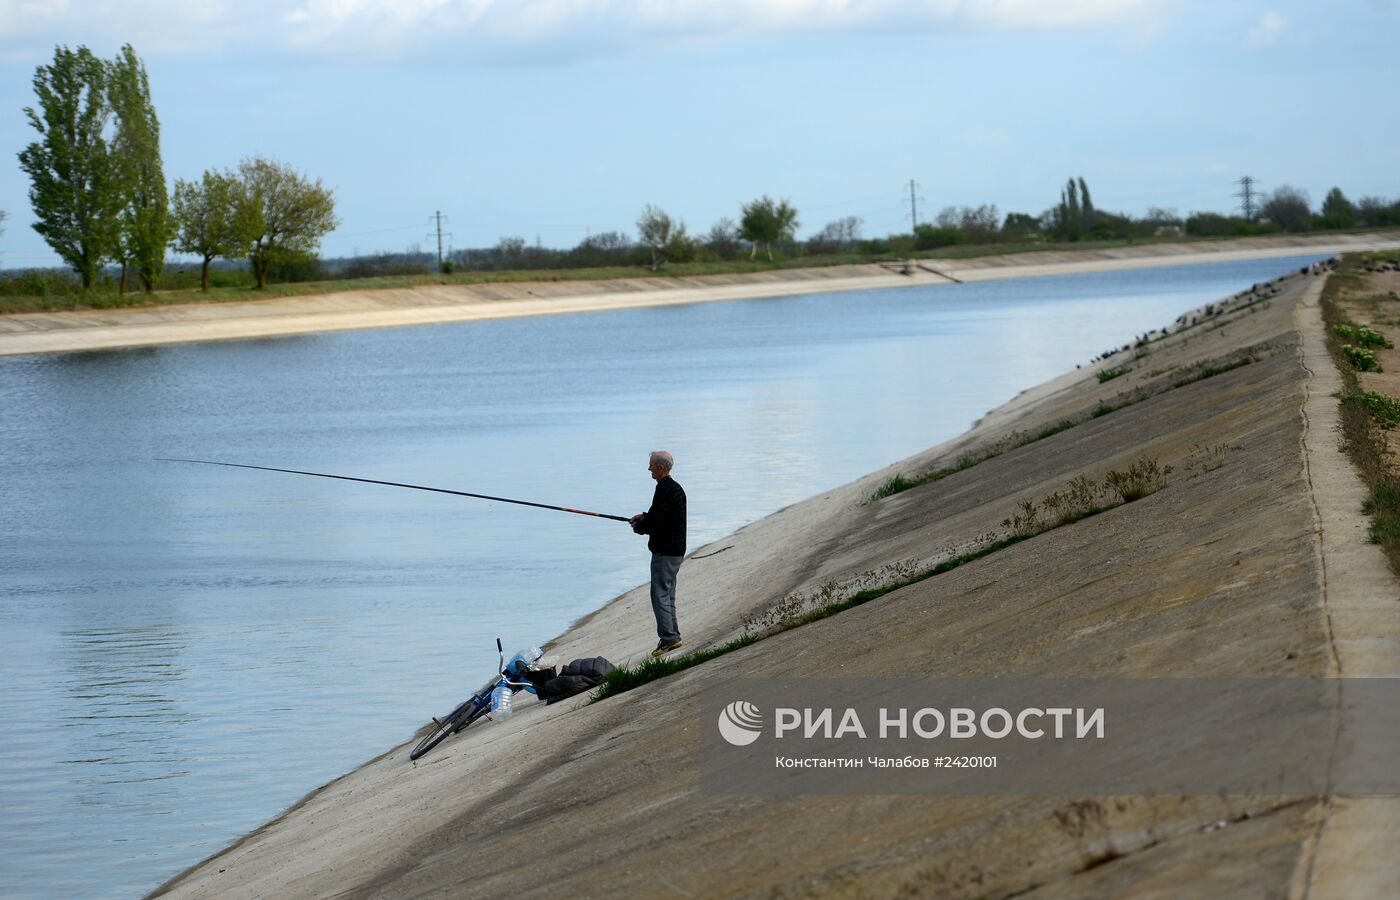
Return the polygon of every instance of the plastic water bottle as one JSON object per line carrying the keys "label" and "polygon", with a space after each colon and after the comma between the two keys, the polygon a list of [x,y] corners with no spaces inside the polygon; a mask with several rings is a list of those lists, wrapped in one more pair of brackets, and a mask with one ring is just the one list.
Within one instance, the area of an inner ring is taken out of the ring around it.
{"label": "plastic water bottle", "polygon": [[504,684],[499,684],[492,690],[491,701],[491,711],[492,717],[501,720],[507,719],[511,716],[513,692],[512,688]]}

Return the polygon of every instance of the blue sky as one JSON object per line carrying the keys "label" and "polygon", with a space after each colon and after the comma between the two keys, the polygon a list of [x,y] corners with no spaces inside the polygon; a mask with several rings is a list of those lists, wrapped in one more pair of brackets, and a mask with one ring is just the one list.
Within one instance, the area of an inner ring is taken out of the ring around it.
{"label": "blue sky", "polygon": [[10,213],[0,243],[0,266],[58,264],[31,226],[26,180],[14,157],[35,135],[23,117],[35,65],[51,60],[54,44],[85,45],[107,57],[129,40],[147,64],[161,121],[167,178],[192,178],[258,153],[290,164],[334,187],[342,226],[322,244],[325,255],[431,247],[429,216],[442,209],[455,247],[491,245],[506,234],[570,247],[591,231],[631,230],[644,203],[658,204],[700,232],[760,194],[791,198],[806,235],[842,215],[861,216],[866,236],[908,228],[908,181],[918,181],[921,219],[945,206],[994,203],[1003,211],[1039,213],[1053,204],[1066,177],[1085,176],[1099,207],[1139,214],[1151,206],[1228,212],[1238,176],[1253,175],[1266,190],[1288,183],[1307,190],[1316,204],[1334,183],[1352,196],[1400,197],[1400,119],[1393,114],[1400,68],[1394,42],[1400,11],[1394,0],[1216,3],[1173,0],[305,0],[191,3],[187,0],[0,0],[0,208]]}

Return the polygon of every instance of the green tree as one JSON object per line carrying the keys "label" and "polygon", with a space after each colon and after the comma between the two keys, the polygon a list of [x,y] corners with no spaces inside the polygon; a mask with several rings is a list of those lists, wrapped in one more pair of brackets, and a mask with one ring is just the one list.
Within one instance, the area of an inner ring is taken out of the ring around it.
{"label": "green tree", "polygon": [[739,236],[752,243],[751,259],[755,257],[760,243],[766,245],[769,260],[773,260],[772,245],[777,241],[792,241],[798,226],[797,211],[785,200],[776,202],[765,195],[759,199],[743,205]]}
{"label": "green tree", "polygon": [[116,128],[111,149],[121,207],[117,256],[123,267],[122,286],[124,291],[128,266],[134,264],[146,293],[153,292],[164,268],[166,247],[171,236],[168,195],[160,149],[160,127],[152,99],[146,69],[129,43],[109,68],[107,88],[110,104],[116,116]]}
{"label": "green tree", "polygon": [[1308,195],[1304,191],[1288,185],[1282,185],[1271,194],[1261,207],[1261,215],[1289,232],[1305,231],[1309,229],[1312,223]]}
{"label": "green tree", "polygon": [[53,250],[79,274],[84,290],[92,288],[105,259],[113,254],[119,230],[122,198],[111,147],[105,134],[112,114],[107,88],[110,67],[81,45],[76,51],[56,46],[53,64],[38,66],[32,82],[38,101],[38,109],[27,107],[23,110],[40,137],[18,154],[21,168],[30,178],[29,198],[38,221],[33,226]]}
{"label": "green tree", "polygon": [[286,165],[260,157],[242,160],[238,169],[243,191],[249,202],[250,227],[254,236],[250,243],[249,254],[259,289],[266,289],[269,271],[274,262],[294,260],[316,252],[322,237],[339,225],[334,213],[334,192],[323,186],[319,178],[313,181]]}
{"label": "green tree", "polygon": [[1059,203],[1051,212],[1051,229],[1055,236],[1063,240],[1078,241],[1093,228],[1098,216],[1089,193],[1086,181],[1083,177],[1068,179]]}
{"label": "green tree", "polygon": [[244,192],[242,183],[236,175],[205,170],[201,182],[191,182],[177,179],[173,197],[174,234],[171,245],[177,252],[198,255],[202,260],[201,289],[207,292],[209,288],[209,270],[212,259],[241,257],[247,253],[260,228],[257,214]]}
{"label": "green tree", "polygon": [[637,222],[640,243],[651,255],[650,269],[657,272],[666,261],[682,262],[694,256],[694,243],[687,233],[684,223],[672,217],[659,207],[647,204]]}
{"label": "green tree", "polygon": [[1333,187],[1325,197],[1321,210],[1322,218],[1319,224],[1324,228],[1351,228],[1356,227],[1358,220],[1357,208],[1345,196],[1339,187]]}
{"label": "green tree", "polygon": [[1364,225],[1372,227],[1377,226],[1400,225],[1400,201],[1392,202],[1378,196],[1363,196],[1357,202],[1357,214],[1359,222]]}
{"label": "green tree", "polygon": [[705,239],[705,244],[710,253],[722,260],[730,260],[737,259],[741,251],[740,237],[738,227],[731,218],[723,217],[713,225]]}
{"label": "green tree", "polygon": [[1003,236],[1012,239],[1023,239],[1029,236],[1038,234],[1040,230],[1040,220],[1036,217],[1029,214],[1012,212],[1007,214],[1001,228]]}

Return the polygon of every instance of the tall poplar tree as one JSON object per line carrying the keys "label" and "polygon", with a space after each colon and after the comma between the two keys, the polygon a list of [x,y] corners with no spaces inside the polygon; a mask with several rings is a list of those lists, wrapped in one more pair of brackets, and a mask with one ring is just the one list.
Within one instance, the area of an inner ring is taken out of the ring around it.
{"label": "tall poplar tree", "polygon": [[166,246],[172,235],[168,196],[160,148],[160,124],[152,101],[147,71],[129,43],[110,66],[108,77],[108,97],[117,118],[112,150],[121,206],[121,225],[118,246],[118,260],[123,266],[122,288],[125,289],[127,265],[135,265],[145,292],[152,293],[163,272]]}
{"label": "tall poplar tree", "polygon": [[112,150],[105,134],[112,112],[107,90],[109,66],[82,45],[76,51],[58,46],[52,64],[37,67],[33,80],[39,108],[25,107],[25,115],[40,137],[19,153],[20,167],[31,178],[29,197],[38,221],[33,226],[52,249],[79,274],[84,290],[90,289],[116,245],[122,199]]}

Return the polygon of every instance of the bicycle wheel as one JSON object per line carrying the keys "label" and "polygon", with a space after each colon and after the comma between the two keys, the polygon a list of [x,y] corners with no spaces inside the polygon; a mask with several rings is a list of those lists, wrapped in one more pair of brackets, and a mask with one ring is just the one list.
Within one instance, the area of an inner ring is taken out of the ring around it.
{"label": "bicycle wheel", "polygon": [[434,719],[434,727],[410,753],[410,760],[415,761],[438,745],[441,741],[465,727],[482,714],[489,704],[481,704],[479,696],[475,696],[460,705],[442,720]]}

